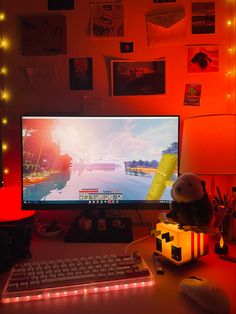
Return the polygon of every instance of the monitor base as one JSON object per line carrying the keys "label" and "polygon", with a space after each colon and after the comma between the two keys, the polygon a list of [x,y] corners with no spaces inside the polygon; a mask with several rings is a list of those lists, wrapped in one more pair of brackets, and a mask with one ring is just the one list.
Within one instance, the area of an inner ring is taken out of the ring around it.
{"label": "monitor base", "polygon": [[131,219],[128,217],[95,217],[91,218],[82,216],[75,219],[73,222],[64,238],[64,242],[70,242],[93,243],[128,243],[133,241],[132,226]]}

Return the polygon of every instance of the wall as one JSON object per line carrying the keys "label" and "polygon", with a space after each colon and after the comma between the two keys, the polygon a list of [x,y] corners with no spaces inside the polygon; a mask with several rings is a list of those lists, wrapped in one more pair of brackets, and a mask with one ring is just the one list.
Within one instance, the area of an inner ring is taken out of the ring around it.
{"label": "wall", "polygon": [[[4,54],[4,62],[9,66],[9,72],[5,84],[11,96],[4,106],[10,122],[3,130],[3,136],[9,144],[9,148],[3,157],[4,165],[9,168],[9,174],[3,178],[6,185],[18,184],[20,176],[19,158],[20,154],[19,119],[20,115],[27,112],[44,113],[53,112],[119,114],[179,114],[181,118],[181,125],[186,117],[203,114],[235,112],[234,103],[234,93],[229,100],[227,94],[232,84],[226,74],[229,68],[230,58],[228,51],[232,35],[226,22],[230,15],[230,0],[216,0],[216,34],[191,35],[191,0],[177,0],[176,4],[185,6],[186,22],[186,38],[178,44],[175,43],[175,38],[167,44],[162,46],[148,47],[145,15],[175,4],[157,4],[150,0],[130,0],[122,1],[125,5],[125,38],[92,38],[90,34],[90,5],[93,1],[84,0],[76,1],[76,8],[71,11],[47,11],[47,0],[36,1],[20,0],[2,0],[2,6],[7,16],[4,26],[4,32],[9,39],[9,47]],[[166,93],[162,95],[136,96],[111,96],[110,87],[109,59],[149,60],[164,57],[166,61]],[[22,56],[21,49],[19,18],[23,16],[35,15],[58,13],[66,16],[67,30],[67,54],[54,56]],[[203,73],[187,73],[186,56],[186,45],[219,44],[219,71]],[[94,88],[90,91],[73,91],[69,89],[68,57],[93,57],[93,76]],[[186,83],[198,83],[202,85],[201,106],[183,106],[184,90]],[[134,41],[134,53],[120,54],[119,46],[120,41]],[[33,67],[41,71],[36,83],[31,84],[26,74],[26,67]],[[51,77],[43,78],[45,68],[54,69]],[[89,95],[87,103],[83,100]],[[233,9],[235,13],[235,3]]]}

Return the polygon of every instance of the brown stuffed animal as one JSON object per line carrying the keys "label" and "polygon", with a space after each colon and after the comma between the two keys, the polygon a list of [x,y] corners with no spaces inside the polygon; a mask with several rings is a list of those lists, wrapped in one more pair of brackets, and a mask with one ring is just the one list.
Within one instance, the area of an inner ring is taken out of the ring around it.
{"label": "brown stuffed animal", "polygon": [[171,195],[173,200],[171,204],[171,211],[167,214],[167,218],[170,222],[178,224],[180,229],[191,230],[198,232],[204,232],[210,225],[213,218],[213,208],[205,188],[205,182],[195,175],[191,173],[185,173],[180,176],[175,182],[172,187],[171,191]]}

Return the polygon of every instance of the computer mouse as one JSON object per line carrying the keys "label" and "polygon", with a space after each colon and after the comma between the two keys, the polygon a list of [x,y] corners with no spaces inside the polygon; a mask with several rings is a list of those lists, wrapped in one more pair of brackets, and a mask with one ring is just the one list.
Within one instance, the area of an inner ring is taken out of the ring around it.
{"label": "computer mouse", "polygon": [[203,278],[195,276],[189,276],[191,277],[185,278],[181,281],[179,285],[181,290],[193,300],[201,306],[206,310],[211,313],[218,314],[226,314],[230,313],[230,301],[228,296],[225,291],[220,285],[213,281]]}

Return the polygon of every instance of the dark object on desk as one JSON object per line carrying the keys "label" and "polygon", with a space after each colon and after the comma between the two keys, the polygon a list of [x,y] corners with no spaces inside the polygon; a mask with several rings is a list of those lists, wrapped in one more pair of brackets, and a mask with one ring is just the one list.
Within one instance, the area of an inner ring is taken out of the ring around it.
{"label": "dark object on desk", "polygon": [[36,226],[36,230],[37,234],[43,237],[50,237],[54,236],[58,234],[63,230],[62,226],[58,224],[57,220],[53,220],[49,223],[38,223]]}
{"label": "dark object on desk", "polygon": [[221,244],[222,243],[216,243],[215,246],[215,253],[220,254],[228,254],[228,247],[225,243]]}
{"label": "dark object on desk", "polygon": [[164,271],[163,266],[161,262],[161,258],[159,254],[156,252],[154,252],[153,255],[153,261],[155,270],[157,274],[162,274],[160,275],[164,274]]}
{"label": "dark object on desk", "polygon": [[189,231],[193,226],[195,232],[204,232],[209,227],[213,217],[213,208],[207,194],[205,187],[205,182],[199,179],[199,177],[194,174],[190,173],[185,173],[180,176],[175,182],[172,187],[171,191],[171,195],[173,200],[171,204],[171,211],[166,215],[170,222],[178,223],[180,229],[185,229],[186,226]]}
{"label": "dark object on desk", "polygon": [[230,301],[228,296],[225,291],[221,286],[214,282],[204,278],[193,276],[189,276],[191,277],[186,278],[181,281],[179,285],[182,291],[194,301],[199,304],[203,308],[211,313],[218,314],[225,314],[230,313]]}
{"label": "dark object on desk", "polygon": [[227,261],[234,263],[236,263],[236,257],[232,256],[224,255],[220,255],[220,258]]}
{"label": "dark object on desk", "polygon": [[[109,217],[92,217],[92,228],[88,229],[88,230],[80,228],[79,222],[82,217],[78,217],[73,222],[64,238],[65,242],[103,243],[128,243],[133,241],[132,232],[132,228],[131,219],[128,217],[119,217],[119,224],[117,224],[117,218]],[[106,229],[101,227],[106,225]]]}
{"label": "dark object on desk", "polygon": [[10,221],[0,222],[0,271],[4,271],[11,267],[13,263],[22,259],[31,258],[30,248],[31,238],[33,227],[34,220],[34,216],[32,216],[27,218],[14,221]]}

